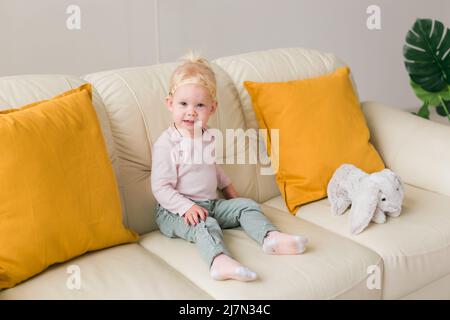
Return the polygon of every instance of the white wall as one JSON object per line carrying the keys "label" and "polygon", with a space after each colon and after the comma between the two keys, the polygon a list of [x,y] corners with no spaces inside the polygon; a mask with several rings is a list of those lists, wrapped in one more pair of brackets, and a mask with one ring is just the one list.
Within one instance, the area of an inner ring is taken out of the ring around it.
{"label": "white wall", "polygon": [[[5,47],[9,49],[5,60],[4,53],[0,51],[0,75],[5,75],[29,73],[68,73],[77,75],[100,70],[123,67],[141,64],[151,64],[155,62],[154,35],[154,30],[145,18],[148,11],[152,21],[153,17],[153,1],[137,0],[128,1],[120,0],[0,0],[0,38]],[[66,12],[67,7],[72,4],[80,5],[81,11],[81,30],[67,30],[66,21],[69,16]]]}
{"label": "white wall", "polygon": [[[428,17],[438,19],[450,27],[450,0],[444,0],[253,0],[35,0],[0,0],[0,38],[3,44],[0,53],[0,76],[19,74],[42,73],[66,73],[79,75],[109,69],[174,61],[191,48],[199,50],[209,59],[251,51],[280,47],[307,47],[335,53],[350,65],[362,100],[377,100],[406,109],[416,109],[420,102],[409,87],[409,80],[403,64],[402,49],[406,33],[417,17]],[[70,31],[66,27],[66,9],[71,3],[81,6],[81,30]],[[366,9],[371,3],[381,7],[381,30],[369,31],[366,26]]]}

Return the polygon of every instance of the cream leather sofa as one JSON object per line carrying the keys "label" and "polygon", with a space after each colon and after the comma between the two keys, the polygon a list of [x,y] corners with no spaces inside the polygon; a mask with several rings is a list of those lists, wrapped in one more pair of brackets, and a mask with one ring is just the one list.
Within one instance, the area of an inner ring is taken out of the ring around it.
{"label": "cream leather sofa", "polygon": [[[289,215],[272,176],[259,175],[259,164],[223,165],[241,196],[252,198],[261,204],[263,211],[281,230],[291,233],[299,232],[309,237],[310,244],[306,253],[298,256],[273,256],[264,254],[259,246],[240,229],[225,230],[225,239],[235,257],[258,273],[259,280],[251,283],[230,281],[218,282],[210,279],[207,267],[198,255],[195,245],[179,239],[168,239],[157,230],[153,215],[155,202],[150,189],[151,144],[170,123],[170,114],[164,106],[164,98],[168,90],[168,79],[177,63],[150,66],[108,71],[90,74],[81,78],[68,75],[31,75],[0,78],[0,108],[9,108],[48,98],[87,82],[92,83],[95,89],[94,102],[101,124],[122,197],[124,224],[142,234],[139,243],[124,245],[89,253],[65,263],[57,265],[13,288],[0,292],[0,299],[377,299],[450,298],[450,128],[374,102],[367,102],[362,104],[372,136],[372,141],[389,167],[401,175],[406,185],[404,208],[401,216],[382,225],[372,225],[356,237],[348,234],[347,215],[332,217],[327,198],[304,206],[298,210],[296,217]],[[219,108],[209,125],[224,130],[228,128],[257,128],[257,123],[247,94],[242,84],[244,80],[263,81],[283,81],[323,75],[344,64],[333,55],[312,50],[293,48],[250,53],[218,59],[212,62],[217,75]],[[81,289],[67,288],[68,269],[72,265],[79,266],[81,273]],[[382,288],[375,288],[378,279]]]}

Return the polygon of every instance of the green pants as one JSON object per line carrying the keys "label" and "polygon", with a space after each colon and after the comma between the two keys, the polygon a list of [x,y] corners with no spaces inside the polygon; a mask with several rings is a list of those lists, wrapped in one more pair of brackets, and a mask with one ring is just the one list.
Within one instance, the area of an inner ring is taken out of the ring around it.
{"label": "green pants", "polygon": [[230,200],[220,199],[198,201],[192,200],[198,205],[208,210],[209,214],[205,220],[199,222],[196,226],[187,225],[182,217],[165,209],[158,203],[156,207],[156,222],[161,232],[165,235],[169,237],[175,238],[179,237],[196,244],[202,257],[210,267],[215,257],[221,253],[231,256],[224,244],[222,231],[221,229],[233,228],[241,226],[248,235],[262,245],[267,232],[278,230],[263,214],[259,206],[255,201],[245,198],[235,198]]}

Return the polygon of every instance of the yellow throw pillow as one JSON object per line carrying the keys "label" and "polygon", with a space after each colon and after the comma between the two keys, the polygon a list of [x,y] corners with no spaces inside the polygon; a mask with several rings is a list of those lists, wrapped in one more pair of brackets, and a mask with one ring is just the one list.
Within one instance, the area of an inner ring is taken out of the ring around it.
{"label": "yellow throw pillow", "polygon": [[[384,163],[375,149],[369,141],[370,134],[358,100],[349,77],[349,67],[343,67],[330,74],[321,77],[284,82],[264,83],[245,81],[244,85],[251,97],[253,106],[260,128],[270,129],[279,129],[279,150],[273,150],[274,154],[270,155],[273,160],[278,159],[278,170],[276,176],[277,183],[289,211],[294,214],[300,205],[326,197],[327,185],[334,172],[341,164],[350,163],[369,173],[384,169]],[[267,150],[271,148],[269,143]]]}
{"label": "yellow throw pillow", "polygon": [[138,235],[123,226],[118,189],[103,137],[92,102],[92,91],[90,83],[48,100],[30,104],[20,109],[0,111],[0,288],[9,288],[42,271],[52,264],[65,261],[92,250],[96,250],[138,240]]}

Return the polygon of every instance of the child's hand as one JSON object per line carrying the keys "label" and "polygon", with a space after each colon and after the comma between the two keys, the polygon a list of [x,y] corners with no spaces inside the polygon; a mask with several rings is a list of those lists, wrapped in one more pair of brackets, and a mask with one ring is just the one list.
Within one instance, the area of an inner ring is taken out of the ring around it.
{"label": "child's hand", "polygon": [[186,224],[191,225],[196,225],[200,222],[199,217],[201,220],[205,220],[208,215],[208,211],[204,208],[195,204],[184,214],[183,218]]}
{"label": "child's hand", "polygon": [[239,196],[236,191],[232,183],[226,187],[221,190],[226,200],[231,199],[239,197]]}

